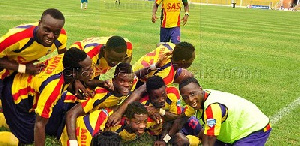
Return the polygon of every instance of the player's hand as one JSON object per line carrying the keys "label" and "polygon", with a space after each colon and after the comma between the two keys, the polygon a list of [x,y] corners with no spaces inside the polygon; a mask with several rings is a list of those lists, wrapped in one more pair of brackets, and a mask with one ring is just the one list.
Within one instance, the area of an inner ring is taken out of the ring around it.
{"label": "player's hand", "polygon": [[114,86],[112,82],[112,80],[105,80],[104,83],[104,88],[105,88],[110,91],[114,91]]}
{"label": "player's hand", "polygon": [[152,22],[155,23],[158,18],[157,16],[156,18],[156,14],[153,14],[152,17]]}
{"label": "player's hand", "polygon": [[184,26],[186,24],[189,16],[188,15],[184,15],[183,19],[182,17],[183,25]]}
{"label": "player's hand", "polygon": [[75,93],[75,96],[80,99],[85,99],[89,97],[93,97],[94,95],[94,93],[88,90],[81,82],[82,81],[76,80],[72,83],[75,85],[73,85]]}
{"label": "player's hand", "polygon": [[172,57],[172,51],[162,54],[160,54],[159,58],[156,64],[156,67],[159,68],[163,66],[164,61],[165,61],[170,58]]}
{"label": "player's hand", "polygon": [[120,123],[122,117],[122,113],[121,115],[118,111],[116,111],[111,115],[109,116],[107,121],[105,125],[107,127],[111,127],[116,125]]}
{"label": "player's hand", "polygon": [[159,112],[155,107],[151,106],[145,106],[145,107],[147,110],[150,117],[158,124],[160,124],[162,122],[162,118],[160,114],[159,113]]}
{"label": "player's hand", "polygon": [[34,74],[32,75],[37,74],[38,74],[45,68],[45,64],[43,63],[38,63],[35,65],[33,64],[39,60],[36,60],[27,64],[26,65],[26,69],[25,73],[30,74]]}
{"label": "player's hand", "polygon": [[156,142],[155,140],[154,146],[165,146],[166,144],[164,141],[158,140]]}

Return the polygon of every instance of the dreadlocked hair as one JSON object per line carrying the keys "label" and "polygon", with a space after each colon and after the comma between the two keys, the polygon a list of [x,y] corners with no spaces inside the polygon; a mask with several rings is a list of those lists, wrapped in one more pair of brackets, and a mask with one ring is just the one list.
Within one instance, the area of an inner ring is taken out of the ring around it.
{"label": "dreadlocked hair", "polygon": [[195,48],[192,44],[185,42],[181,42],[175,46],[172,57],[174,61],[187,60],[191,59],[192,57],[193,52],[194,54]]}
{"label": "dreadlocked hair", "polygon": [[200,85],[197,79],[193,77],[189,77],[181,81],[179,85],[179,89],[181,89],[185,86],[191,83],[196,83],[199,87]]}
{"label": "dreadlocked hair", "polygon": [[115,70],[114,75],[115,76],[117,76],[121,73],[125,74],[129,74],[133,73],[132,69],[132,65],[128,64],[130,63],[124,63],[122,62],[118,64]]}
{"label": "dreadlocked hair", "polygon": [[52,17],[59,20],[63,20],[65,23],[65,18],[61,11],[57,10],[59,9],[52,8],[48,8],[50,9],[45,10],[42,14],[41,20],[48,14]]}
{"label": "dreadlocked hair", "polygon": [[119,146],[121,143],[121,137],[116,132],[108,131],[104,131],[99,133],[95,135],[94,135],[91,141],[91,146]]}
{"label": "dreadlocked hair", "polygon": [[127,48],[127,46],[126,42],[122,37],[118,36],[113,36],[109,38],[106,44],[105,50],[106,49],[107,51],[111,51],[112,50],[118,53],[121,53],[126,52]]}
{"label": "dreadlocked hair", "polygon": [[144,105],[137,101],[135,101],[130,104],[128,106],[125,112],[125,116],[129,119],[133,119],[135,114],[139,114],[138,115],[142,114],[146,114],[146,115],[148,114],[147,110],[144,106]]}
{"label": "dreadlocked hair", "polygon": [[146,83],[147,92],[149,93],[153,90],[158,89],[166,85],[165,84],[165,83],[161,77],[157,76],[153,76],[149,78],[148,79]]}
{"label": "dreadlocked hair", "polygon": [[86,59],[87,58],[87,54],[82,50],[80,50],[75,47],[71,47],[70,49],[66,51],[63,57],[63,67],[66,69],[72,70],[73,69],[78,69],[82,67],[79,65],[79,61],[80,62]]}

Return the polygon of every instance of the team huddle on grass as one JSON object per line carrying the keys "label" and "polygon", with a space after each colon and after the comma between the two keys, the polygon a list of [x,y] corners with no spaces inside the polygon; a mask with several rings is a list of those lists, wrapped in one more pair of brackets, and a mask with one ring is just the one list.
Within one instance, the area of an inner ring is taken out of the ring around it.
{"label": "team huddle on grass", "polygon": [[[233,145],[237,146],[254,145],[260,146],[265,144],[270,134],[271,128],[268,117],[261,112],[254,104],[236,95],[210,89],[203,89],[191,71],[188,71],[197,54],[194,46],[190,43],[177,40],[176,44],[164,42],[153,44],[153,50],[143,56],[136,62],[131,62],[134,48],[129,39],[120,36],[98,37],[87,38],[81,41],[74,42],[67,50],[66,46],[67,38],[66,32],[63,28],[65,21],[63,14],[59,10],[50,8],[44,11],[40,21],[36,23],[19,25],[0,38],[0,94],[4,117],[11,132],[17,137],[19,145],[28,144],[45,145],[45,135],[55,136],[64,145],[76,146],[95,145],[121,145],[135,141],[144,135],[151,135],[153,142],[146,141],[152,145],[165,145],[169,144],[176,145]],[[100,76],[106,73],[115,66],[113,79],[99,80]],[[57,49],[58,54],[42,62],[36,61]],[[179,88],[170,85],[178,84]],[[182,104],[183,100],[186,105]]]}

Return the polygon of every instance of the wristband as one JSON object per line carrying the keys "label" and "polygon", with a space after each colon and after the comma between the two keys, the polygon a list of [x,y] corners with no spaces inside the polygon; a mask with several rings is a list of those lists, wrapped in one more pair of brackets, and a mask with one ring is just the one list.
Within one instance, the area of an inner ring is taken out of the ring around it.
{"label": "wristband", "polygon": [[189,12],[185,12],[185,15],[189,16]]}
{"label": "wristband", "polygon": [[26,65],[20,64],[18,66],[18,72],[21,73],[25,73],[26,71]]}
{"label": "wristband", "polygon": [[68,140],[68,146],[78,146],[78,141],[76,140]]}
{"label": "wristband", "polygon": [[166,143],[168,143],[169,140],[171,140],[171,138],[167,133],[163,139],[165,142]]}
{"label": "wristband", "polygon": [[150,64],[150,68],[153,72],[153,70],[156,70],[156,63],[155,63],[151,65]]}
{"label": "wristband", "polygon": [[162,116],[166,115],[165,114],[165,110],[161,108],[160,107],[159,114]]}

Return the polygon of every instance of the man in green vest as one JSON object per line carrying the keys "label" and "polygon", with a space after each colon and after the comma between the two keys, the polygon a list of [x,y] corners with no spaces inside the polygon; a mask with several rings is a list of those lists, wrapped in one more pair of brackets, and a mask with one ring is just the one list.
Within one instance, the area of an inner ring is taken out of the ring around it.
{"label": "man in green vest", "polygon": [[[259,110],[257,106],[245,99],[233,94],[209,89],[204,91],[196,79],[192,77],[189,77],[181,82],[179,86],[180,93],[184,101],[195,110],[197,114],[195,115],[199,121],[202,119],[204,123],[203,129],[200,133],[195,135],[201,137],[202,143],[203,146],[223,145],[244,146],[263,146],[266,142],[270,134],[271,128],[269,122],[269,118]],[[179,140],[182,141],[188,141],[188,139],[182,138],[182,135],[189,135],[186,133],[182,133],[181,131],[176,134],[175,142]],[[194,126],[190,124],[192,128]]]}

